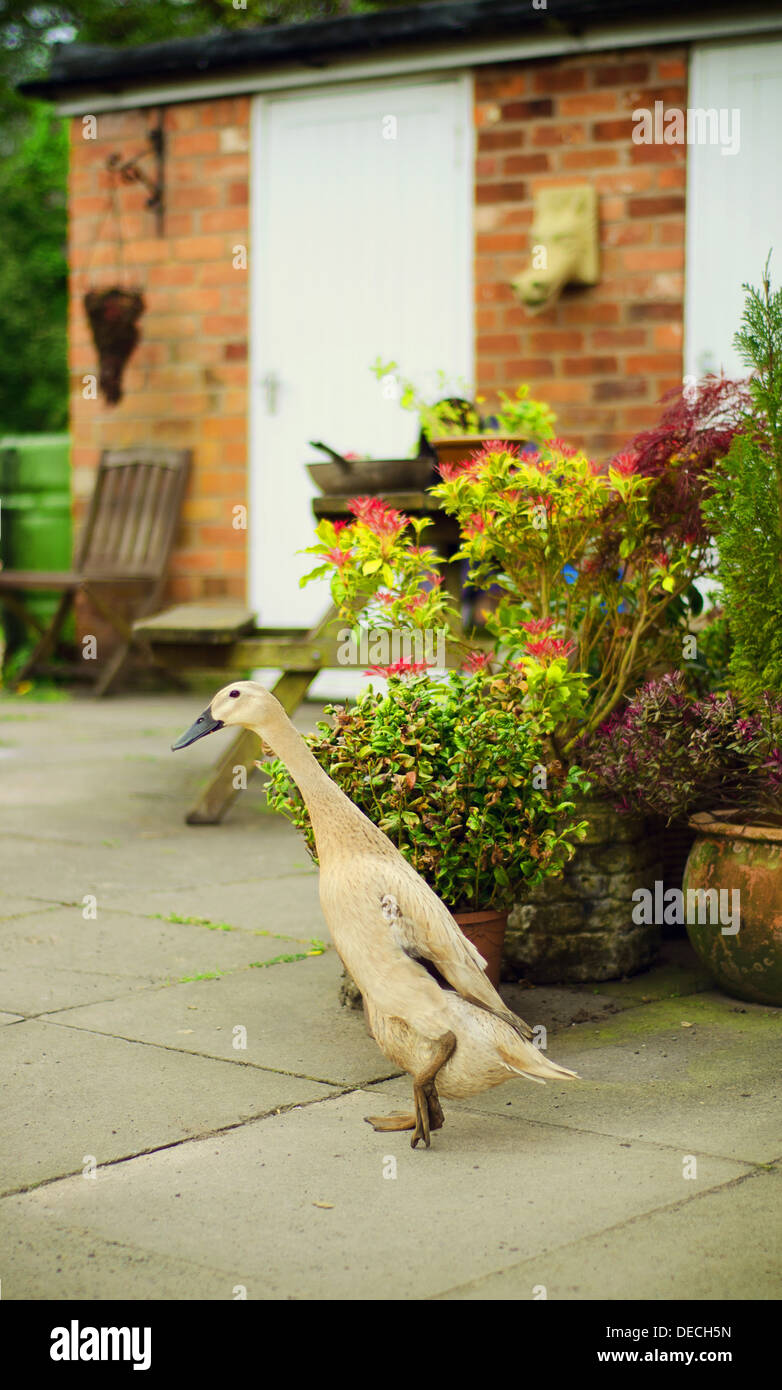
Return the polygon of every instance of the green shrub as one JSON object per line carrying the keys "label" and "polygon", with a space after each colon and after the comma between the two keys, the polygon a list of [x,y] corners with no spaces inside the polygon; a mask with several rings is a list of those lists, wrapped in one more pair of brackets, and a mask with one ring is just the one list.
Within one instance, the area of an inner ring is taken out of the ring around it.
{"label": "green shrub", "polygon": [[744,429],[734,439],[726,456],[714,467],[712,496],[705,503],[705,513],[714,531],[719,554],[718,569],[733,645],[729,668],[737,691],[752,707],[758,707],[764,691],[782,692],[782,291],[771,292],[767,262],[761,292],[748,285],[742,327],[733,340],[745,363],[754,370],[749,383],[754,409],[745,416]]}
{"label": "green shrub", "polygon": [[[588,787],[580,770],[547,760],[546,740],[531,704],[526,682],[520,671],[494,676],[481,672],[474,675],[453,672],[443,683],[419,674],[390,680],[386,695],[368,687],[353,708],[327,707],[333,723],[321,723],[308,743],[319,763],[361,810],[389,836],[407,860],[452,910],[508,907],[523,884],[533,885],[561,871],[587,827],[575,814],[574,795]],[[316,857],[312,828],[298,789],[283,764],[275,759],[265,765],[270,777],[267,800],[304,832],[309,852]]]}

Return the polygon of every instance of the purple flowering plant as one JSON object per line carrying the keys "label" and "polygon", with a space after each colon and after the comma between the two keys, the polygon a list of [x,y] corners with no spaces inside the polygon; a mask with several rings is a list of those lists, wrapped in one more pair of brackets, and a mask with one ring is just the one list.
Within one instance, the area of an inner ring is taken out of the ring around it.
{"label": "purple flowering plant", "polygon": [[586,770],[595,791],[609,798],[620,812],[640,811],[678,821],[699,812],[723,813],[733,819],[773,825],[782,824],[782,700],[766,691],[755,710],[748,715],[732,692],[709,694],[698,700],[688,689],[683,674],[675,671],[645,685],[589,739],[582,742],[578,750],[579,763]]}

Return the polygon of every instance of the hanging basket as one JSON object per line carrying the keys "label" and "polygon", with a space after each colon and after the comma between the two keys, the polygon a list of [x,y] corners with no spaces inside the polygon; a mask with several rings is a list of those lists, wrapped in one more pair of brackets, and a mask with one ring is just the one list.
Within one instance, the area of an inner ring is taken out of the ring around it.
{"label": "hanging basket", "polygon": [[84,304],[99,360],[99,389],[108,403],[117,404],[122,397],[122,375],[126,365],[139,340],[137,322],[146,307],[140,290],[129,290],[114,286],[105,290],[88,290],[84,297]]}

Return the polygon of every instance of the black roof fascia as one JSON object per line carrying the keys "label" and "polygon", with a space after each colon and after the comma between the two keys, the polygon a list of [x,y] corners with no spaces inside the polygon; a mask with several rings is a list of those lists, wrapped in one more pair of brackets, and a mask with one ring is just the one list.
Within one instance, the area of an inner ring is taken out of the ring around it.
{"label": "black roof fascia", "polygon": [[127,48],[78,45],[57,45],[48,77],[22,83],[23,94],[51,99],[80,89],[114,88],[152,80],[184,80],[230,71],[235,73],[287,63],[319,68],[349,56],[374,55],[386,47],[459,44],[517,34],[530,36],[577,35],[587,28],[632,20],[691,19],[697,14],[735,14],[735,5],[712,0],[690,0],[686,8],[669,0],[647,6],[634,0],[550,0],[550,7],[535,9],[530,0],[461,0],[457,3],[438,3],[303,23],[236,30]]}

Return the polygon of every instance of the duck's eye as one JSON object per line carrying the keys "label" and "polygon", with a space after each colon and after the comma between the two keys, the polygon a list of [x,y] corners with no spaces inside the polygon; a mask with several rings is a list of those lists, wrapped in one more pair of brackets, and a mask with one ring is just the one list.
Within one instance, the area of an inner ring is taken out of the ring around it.
{"label": "duck's eye", "polygon": [[241,692],[237,690],[233,690],[229,692],[229,698],[238,698]]}

